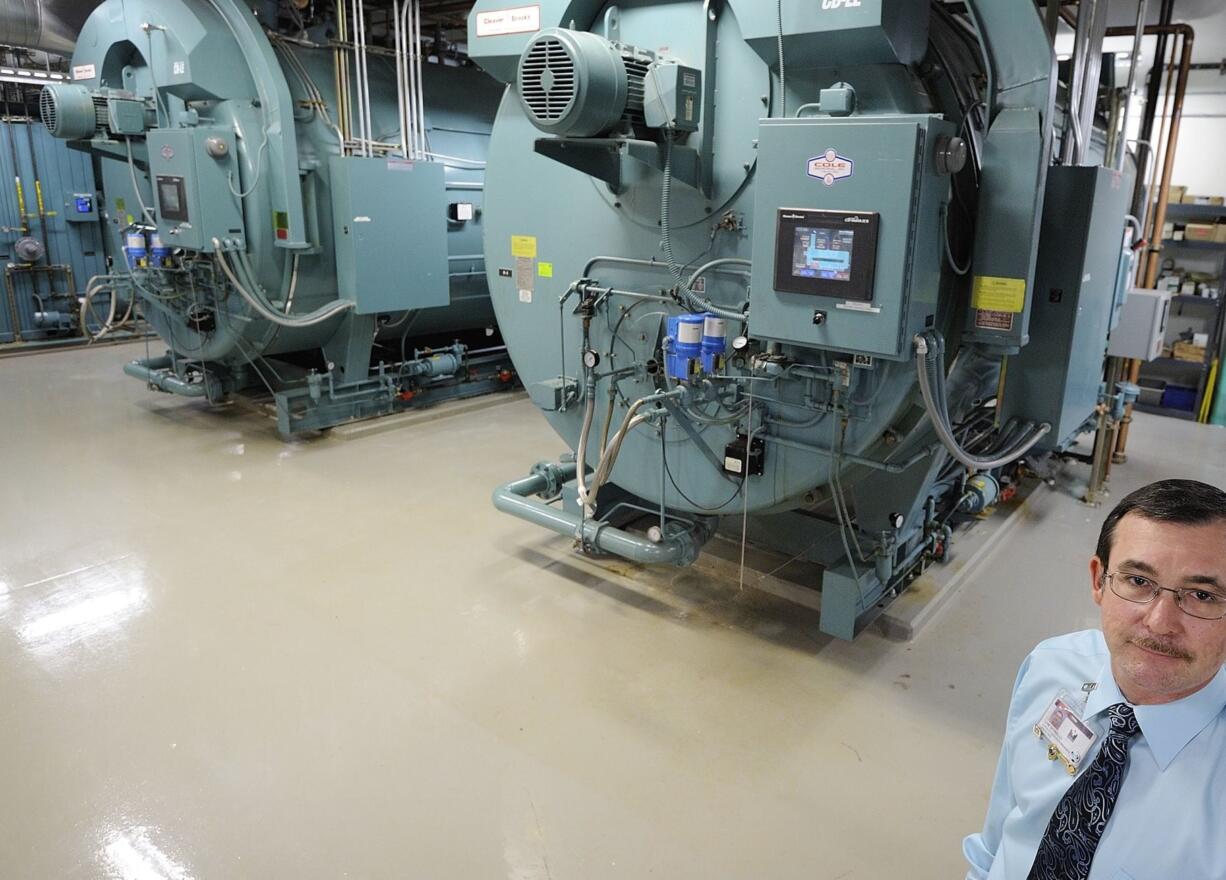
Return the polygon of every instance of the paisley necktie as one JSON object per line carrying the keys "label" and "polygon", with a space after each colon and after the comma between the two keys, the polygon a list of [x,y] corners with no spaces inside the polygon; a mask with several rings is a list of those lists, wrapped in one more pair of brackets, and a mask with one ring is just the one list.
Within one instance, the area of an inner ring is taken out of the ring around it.
{"label": "paisley necktie", "polygon": [[1087,880],[1096,849],[1113,811],[1121,786],[1127,763],[1129,742],[1140,729],[1132,709],[1127,704],[1119,703],[1108,708],[1110,728],[1097,756],[1090,766],[1071,786],[1057,805],[1048,824],[1027,880]]}

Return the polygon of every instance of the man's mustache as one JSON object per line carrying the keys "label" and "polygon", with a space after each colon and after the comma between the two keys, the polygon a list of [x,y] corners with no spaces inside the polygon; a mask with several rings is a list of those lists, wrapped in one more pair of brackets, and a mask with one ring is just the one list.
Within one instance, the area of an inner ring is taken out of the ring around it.
{"label": "man's mustache", "polygon": [[1194,660],[1192,654],[1174,645],[1147,637],[1135,637],[1131,639],[1132,643],[1144,649],[1168,656],[1177,659],[1188,661]]}

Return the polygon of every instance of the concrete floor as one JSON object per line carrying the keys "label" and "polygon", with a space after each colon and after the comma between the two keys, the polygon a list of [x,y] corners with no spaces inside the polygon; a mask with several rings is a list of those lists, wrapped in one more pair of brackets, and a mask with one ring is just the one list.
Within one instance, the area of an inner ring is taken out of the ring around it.
{"label": "concrete floor", "polygon": [[[1102,515],[1059,490],[1036,495],[1014,537],[911,644],[868,633],[849,645],[817,636],[815,615],[756,592],[714,587],[680,571],[669,589],[644,588],[569,555],[565,542],[492,510],[489,490],[562,446],[526,400],[355,440],[280,443],[270,421],[150,393],[118,370],[142,345],[0,360],[0,878],[642,878],[948,878],[961,876],[960,837],[981,825],[1010,687],[1019,661],[1038,639],[1095,622],[1084,570]],[[1226,486],[1226,431],[1139,415],[1128,465],[1114,474],[1114,498],[1155,477],[1186,474]]]}

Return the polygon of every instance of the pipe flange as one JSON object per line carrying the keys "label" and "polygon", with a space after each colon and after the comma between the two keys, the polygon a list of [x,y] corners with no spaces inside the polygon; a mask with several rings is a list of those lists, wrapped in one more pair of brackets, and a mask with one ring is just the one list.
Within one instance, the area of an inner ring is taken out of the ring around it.
{"label": "pipe flange", "polygon": [[565,475],[561,466],[555,463],[547,461],[542,461],[534,464],[530,471],[530,475],[542,477],[545,481],[545,487],[536,494],[547,502],[555,500],[561,495],[562,486],[565,481]]}

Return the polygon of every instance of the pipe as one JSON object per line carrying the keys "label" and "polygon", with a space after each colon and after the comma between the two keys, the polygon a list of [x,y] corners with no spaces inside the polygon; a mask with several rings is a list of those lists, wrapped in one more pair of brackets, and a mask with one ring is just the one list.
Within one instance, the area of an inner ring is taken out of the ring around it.
{"label": "pipe", "polygon": [[5,286],[10,316],[11,332],[13,337],[12,341],[20,343],[23,339],[21,332],[21,316],[16,296],[15,286],[12,273],[12,267],[7,267],[5,273]]}
{"label": "pipe", "polygon": [[125,374],[142,380],[149,386],[161,391],[194,398],[211,397],[208,386],[213,381],[206,371],[204,380],[198,383],[187,382],[173,372],[172,359],[168,354],[158,358],[135,359],[124,365],[123,370]]}
{"label": "pipe", "polygon": [[784,447],[839,459],[850,464],[865,466],[871,469],[893,474],[901,474],[933,453],[939,446],[925,447],[903,462],[884,462],[845,452],[839,452],[832,449],[763,432],[759,435],[767,442]]}
{"label": "pipe", "polygon": [[0,44],[38,50],[68,57],[72,55],[78,34],[89,16],[103,0],[24,0],[24,2],[7,2],[0,5]]}
{"label": "pipe", "polygon": [[[1161,78],[1153,74],[1165,65],[1167,35],[1159,32],[1156,36],[1155,49],[1141,114],[1140,126],[1138,135],[1137,172],[1133,195],[1134,210],[1139,203],[1148,203],[1148,195],[1145,188],[1150,164],[1155,153],[1152,143],[1153,131],[1161,85]],[[1158,26],[1168,25],[1172,22],[1174,0],[1159,0]],[[1143,275],[1144,263],[1139,267],[1138,286]]]}
{"label": "pipe", "polygon": [[[535,474],[509,482],[495,490],[492,499],[496,509],[568,537],[575,537],[584,545],[643,564],[670,564],[680,566],[692,563],[708,534],[696,535],[689,531],[663,538],[659,543],[608,525],[602,521],[586,519],[530,497],[549,491],[551,478],[542,472]],[[573,479],[577,470],[574,463],[550,466],[558,483]]]}
{"label": "pipe", "polygon": [[[1133,95],[1140,58],[1142,41],[1144,34],[1148,0],[1139,0],[1137,20],[1125,94],[1125,101],[1115,148],[1115,154],[1112,166],[1117,170],[1123,169],[1128,119],[1130,115],[1133,101]],[[1144,234],[1138,229],[1139,234]]]}
{"label": "pipe", "polygon": [[[1189,24],[1181,24],[1147,26],[1144,30],[1145,35],[1176,35],[1183,38],[1168,135],[1166,141],[1162,172],[1153,225],[1154,235],[1146,270],[1144,287],[1151,288],[1155,285],[1161,261],[1160,246],[1161,233],[1165,222],[1166,208],[1183,110],[1196,31]],[[1125,36],[1135,32],[1129,28],[1113,28],[1106,32],[1106,36]],[[1161,71],[1153,71],[1150,76],[1161,75]]]}

